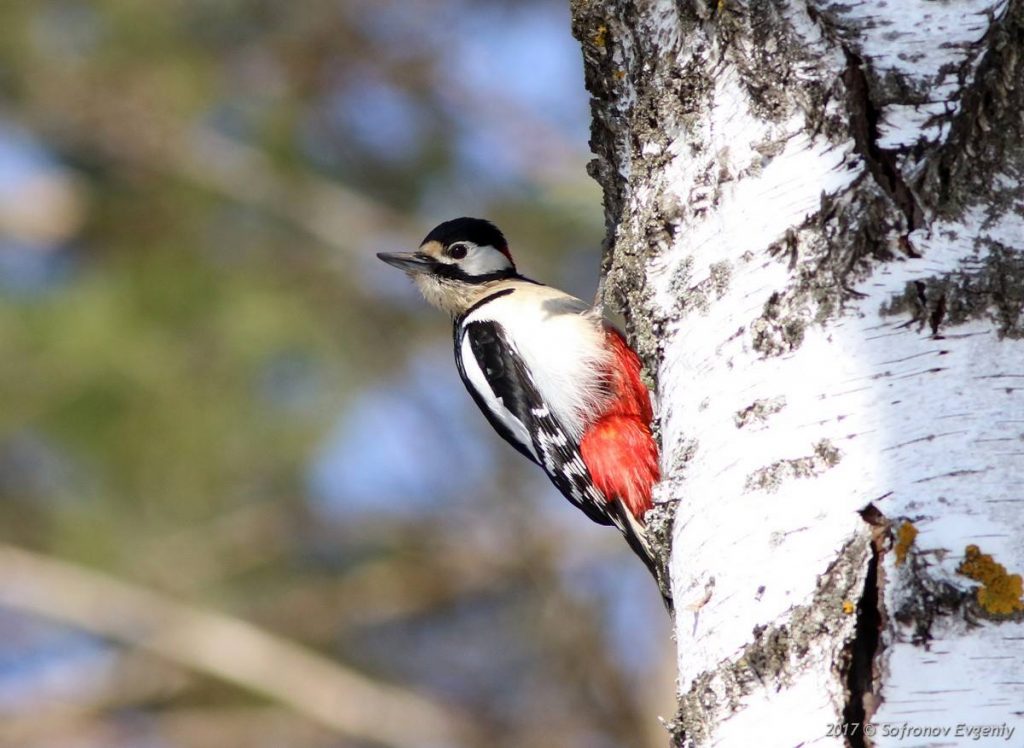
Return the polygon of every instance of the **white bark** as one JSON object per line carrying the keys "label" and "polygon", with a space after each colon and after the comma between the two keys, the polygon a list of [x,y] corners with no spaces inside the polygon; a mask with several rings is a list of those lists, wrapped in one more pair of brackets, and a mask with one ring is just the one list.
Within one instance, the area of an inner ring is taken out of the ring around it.
{"label": "white bark", "polygon": [[[583,45],[594,104],[594,174],[605,189],[607,223],[606,296],[623,310],[657,384],[665,479],[658,492],[671,526],[671,579],[676,603],[680,706],[674,733],[683,744],[733,746],[1022,744],[1024,735],[1024,620],[1014,574],[1024,569],[1024,2],[1005,0],[750,3],[595,0],[574,3],[574,28]],[[991,576],[986,591],[960,567],[969,544],[981,548],[974,565]],[[829,735],[829,725],[869,721],[876,733],[868,734]],[[1002,728],[979,743],[960,726]]]}

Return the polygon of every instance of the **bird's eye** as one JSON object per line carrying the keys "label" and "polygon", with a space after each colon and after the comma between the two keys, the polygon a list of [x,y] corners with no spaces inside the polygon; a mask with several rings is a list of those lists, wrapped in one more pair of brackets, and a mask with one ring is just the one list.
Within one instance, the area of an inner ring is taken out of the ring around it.
{"label": "bird's eye", "polygon": [[467,245],[459,243],[451,246],[448,250],[448,255],[455,260],[460,260],[466,257],[468,250]]}

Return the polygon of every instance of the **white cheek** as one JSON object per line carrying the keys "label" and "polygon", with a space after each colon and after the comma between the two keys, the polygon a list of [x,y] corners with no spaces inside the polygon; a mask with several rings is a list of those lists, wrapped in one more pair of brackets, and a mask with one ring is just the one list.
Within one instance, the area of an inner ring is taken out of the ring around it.
{"label": "white cheek", "polygon": [[461,267],[468,275],[483,275],[511,269],[512,265],[504,254],[490,246],[482,246],[471,249],[465,259],[459,263]]}

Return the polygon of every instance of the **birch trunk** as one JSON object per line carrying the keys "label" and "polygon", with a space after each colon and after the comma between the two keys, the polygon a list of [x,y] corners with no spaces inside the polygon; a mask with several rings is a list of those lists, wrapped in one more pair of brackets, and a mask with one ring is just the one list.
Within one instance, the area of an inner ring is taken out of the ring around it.
{"label": "birch trunk", "polygon": [[592,174],[603,185],[607,228],[603,293],[607,305],[622,312],[657,389],[664,472],[658,512],[677,613],[679,710],[671,729],[679,745],[1024,745],[1024,622],[1020,574],[1024,563],[1024,0],[790,2],[574,0],[572,25],[582,45],[593,103]]}

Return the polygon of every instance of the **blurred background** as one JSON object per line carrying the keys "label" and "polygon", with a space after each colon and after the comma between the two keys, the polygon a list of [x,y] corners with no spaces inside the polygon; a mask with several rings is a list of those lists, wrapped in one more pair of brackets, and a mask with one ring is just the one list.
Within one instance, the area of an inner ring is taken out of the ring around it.
{"label": "blurred background", "polygon": [[465,392],[452,362],[449,321],[423,304],[403,275],[375,260],[374,252],[410,250],[439,221],[462,215],[486,216],[504,228],[522,271],[591,299],[597,285],[602,230],[599,188],[585,175],[589,116],[580,55],[564,0],[178,0],[7,0],[0,4],[0,745],[88,748],[216,746],[663,746],[668,739],[656,716],[672,714],[674,663],[667,620],[654,584],[615,531],[597,527],[560,497],[540,472],[494,435]]}

